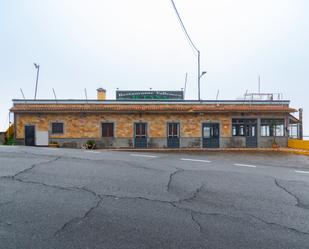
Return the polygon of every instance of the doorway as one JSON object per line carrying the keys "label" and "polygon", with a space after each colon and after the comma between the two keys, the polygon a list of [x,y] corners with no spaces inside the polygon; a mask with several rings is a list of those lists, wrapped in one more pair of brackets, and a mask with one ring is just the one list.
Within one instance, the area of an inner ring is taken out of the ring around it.
{"label": "doorway", "polygon": [[204,123],[202,126],[202,139],[203,147],[206,148],[219,148],[220,144],[219,142],[220,136],[219,123]]}
{"label": "doorway", "polygon": [[26,125],[25,128],[25,145],[28,146],[35,146],[35,126],[33,125]]}
{"label": "doorway", "polygon": [[134,147],[137,148],[147,148],[147,123],[142,123],[143,122],[139,123],[135,123],[134,126]]}

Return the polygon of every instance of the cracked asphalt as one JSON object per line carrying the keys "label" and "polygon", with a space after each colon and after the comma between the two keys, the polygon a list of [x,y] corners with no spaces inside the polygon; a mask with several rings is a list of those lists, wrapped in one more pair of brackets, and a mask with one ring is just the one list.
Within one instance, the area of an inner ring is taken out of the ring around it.
{"label": "cracked asphalt", "polygon": [[210,152],[186,154],[180,153],[140,153],[133,155],[129,152],[105,151],[84,151],[80,150],[0,146],[0,248],[7,249],[72,249],[81,249],[186,248],[190,249],[200,248],[253,249],[257,248],[288,249],[309,249],[309,173],[309,157],[282,154],[260,153],[228,153]]}

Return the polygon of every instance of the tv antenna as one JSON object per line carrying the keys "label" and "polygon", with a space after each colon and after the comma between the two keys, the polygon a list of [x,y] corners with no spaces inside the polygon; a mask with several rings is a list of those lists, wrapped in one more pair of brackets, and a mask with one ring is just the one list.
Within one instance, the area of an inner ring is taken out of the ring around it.
{"label": "tv antenna", "polygon": [[56,101],[57,103],[57,98],[54,88],[52,88],[53,94]]}
{"label": "tv antenna", "polygon": [[187,81],[188,73],[186,73],[185,78],[184,91],[184,98],[185,100],[186,89],[187,85]]}

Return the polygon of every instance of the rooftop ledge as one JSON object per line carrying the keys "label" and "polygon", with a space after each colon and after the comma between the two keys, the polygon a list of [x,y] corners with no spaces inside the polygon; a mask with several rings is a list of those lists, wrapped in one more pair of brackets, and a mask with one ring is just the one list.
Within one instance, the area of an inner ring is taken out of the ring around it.
{"label": "rooftop ledge", "polygon": [[193,105],[236,105],[289,105],[291,101],[287,100],[200,100],[202,101],[194,100],[98,100],[92,99],[88,100],[82,99],[61,99],[57,100],[47,99],[40,99],[36,100],[30,99],[12,99],[14,105],[19,104],[54,104],[52,105],[59,104],[90,104],[102,104],[107,105],[111,104],[127,105],[133,104],[136,105],[142,104],[141,105],[165,104],[172,105],[170,104]]}

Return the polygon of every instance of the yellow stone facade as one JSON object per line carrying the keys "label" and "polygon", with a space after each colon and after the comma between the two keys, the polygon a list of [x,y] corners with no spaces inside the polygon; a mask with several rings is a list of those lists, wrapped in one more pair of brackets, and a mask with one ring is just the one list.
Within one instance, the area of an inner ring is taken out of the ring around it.
{"label": "yellow stone facade", "polygon": [[64,123],[64,134],[60,134],[54,135],[50,133],[50,138],[101,138],[101,122],[114,122],[115,136],[117,138],[128,138],[133,137],[133,127],[135,122],[146,122],[148,125],[148,137],[158,138],[167,136],[167,122],[176,122],[180,123],[180,137],[201,137],[201,127],[202,123],[212,122],[216,122],[220,123],[220,137],[231,137],[231,115],[227,114],[205,114],[195,113],[173,114],[156,113],[148,114],[95,114],[87,113],[83,114],[71,113],[62,113],[58,114],[16,114],[15,120],[16,128],[16,139],[24,139],[24,125],[35,125],[37,131],[50,131],[51,123],[56,121]]}

